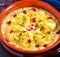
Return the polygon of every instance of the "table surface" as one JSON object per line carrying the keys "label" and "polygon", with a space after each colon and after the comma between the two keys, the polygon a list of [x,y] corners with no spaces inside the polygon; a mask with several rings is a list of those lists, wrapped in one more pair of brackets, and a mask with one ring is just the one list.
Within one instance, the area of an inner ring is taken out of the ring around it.
{"label": "table surface", "polygon": [[[9,2],[9,0],[0,0],[0,5],[2,3],[6,5],[4,6],[0,6],[0,12],[6,7],[12,3],[16,2],[17,0],[12,1],[14,2]],[[0,57],[11,57],[4,49],[0,46]],[[55,55],[57,56],[53,56],[56,57],[60,57],[60,54]]]}

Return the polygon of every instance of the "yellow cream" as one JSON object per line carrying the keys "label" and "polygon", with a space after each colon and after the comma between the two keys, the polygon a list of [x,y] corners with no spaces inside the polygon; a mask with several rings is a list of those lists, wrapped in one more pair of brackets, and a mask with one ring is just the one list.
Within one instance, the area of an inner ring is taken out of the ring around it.
{"label": "yellow cream", "polygon": [[18,48],[21,48],[31,50],[37,50],[46,48],[51,45],[57,41],[60,35],[60,34],[56,34],[56,33],[60,28],[56,20],[55,21],[56,18],[50,13],[45,10],[44,10],[40,8],[40,9],[33,7],[27,7],[25,8],[21,8],[14,11],[7,15],[7,16],[4,20],[2,26],[2,34],[4,35],[5,39],[7,39],[8,40],[10,44],[14,45]]}

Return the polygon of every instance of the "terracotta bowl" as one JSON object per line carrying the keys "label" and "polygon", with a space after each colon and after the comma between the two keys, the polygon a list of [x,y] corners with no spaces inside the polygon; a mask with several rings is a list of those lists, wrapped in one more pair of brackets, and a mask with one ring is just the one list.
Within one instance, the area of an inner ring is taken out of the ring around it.
{"label": "terracotta bowl", "polygon": [[54,56],[59,54],[60,50],[59,46],[60,48],[60,44],[59,44],[54,48],[51,50],[47,52],[36,54],[29,54],[18,52],[10,48],[6,45],[3,43],[3,40],[2,42],[0,38],[0,45],[10,56],[15,57],[49,57],[53,56],[54,57]]}
{"label": "terracotta bowl", "polygon": [[4,37],[2,34],[1,29],[2,23],[6,16],[11,12],[17,9],[27,7],[33,7],[42,8],[48,11],[53,15],[55,16],[59,23],[60,25],[60,13],[53,7],[47,3],[42,1],[36,0],[28,0],[30,1],[26,0],[21,0],[23,1],[19,1],[12,4],[3,10],[0,15],[0,39],[10,48],[16,51],[24,53],[33,54],[42,53],[50,50],[57,46],[60,42],[60,38],[52,45],[44,49],[40,50],[32,50],[34,51],[30,50],[25,50],[21,48],[17,48],[13,45],[9,44],[9,43]]}
{"label": "terracotta bowl", "polygon": [[19,52],[16,51],[10,48],[6,45],[3,43],[3,40],[2,42],[0,38],[0,44],[2,45],[0,45],[10,56],[15,57],[49,57],[53,56],[54,57],[54,56],[59,54],[60,50],[59,45],[60,45],[59,43],[56,47],[49,51],[44,53],[34,54],[26,54]]}

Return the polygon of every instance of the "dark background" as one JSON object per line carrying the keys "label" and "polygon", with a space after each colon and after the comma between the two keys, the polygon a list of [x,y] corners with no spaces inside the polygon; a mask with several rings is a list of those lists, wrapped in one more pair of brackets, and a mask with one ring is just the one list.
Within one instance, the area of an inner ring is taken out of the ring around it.
{"label": "dark background", "polygon": [[[16,2],[17,1],[19,0],[10,1],[8,0],[0,0],[0,12],[5,8],[12,3]],[[57,4],[56,0],[52,1],[54,0],[44,0],[47,2],[51,4],[56,8],[59,10],[60,10],[60,6],[59,8],[60,4]],[[0,57],[12,57],[5,51],[4,50],[0,45]],[[60,57],[60,54],[58,54],[53,57]],[[3,5],[1,7],[1,4],[5,4]],[[53,3],[54,2],[56,3]],[[60,0],[59,0],[59,1],[60,1]]]}

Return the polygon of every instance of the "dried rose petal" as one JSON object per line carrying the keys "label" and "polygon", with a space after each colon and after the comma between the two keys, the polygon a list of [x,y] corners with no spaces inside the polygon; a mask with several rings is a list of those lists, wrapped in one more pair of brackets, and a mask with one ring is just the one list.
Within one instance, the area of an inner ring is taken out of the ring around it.
{"label": "dried rose petal", "polygon": [[32,18],[31,22],[32,20],[32,22],[36,22],[36,17],[33,17],[35,18]]}
{"label": "dried rose petal", "polygon": [[51,17],[48,17],[48,19],[52,19],[54,17],[49,16]]}
{"label": "dried rose petal", "polygon": [[5,6],[5,3],[0,3],[0,6]]}
{"label": "dried rose petal", "polygon": [[18,14],[14,14],[13,17],[16,17],[17,15]]}
{"label": "dried rose petal", "polygon": [[11,21],[8,21],[7,24],[10,25],[11,23]]}
{"label": "dried rose petal", "polygon": [[41,30],[44,30],[45,29],[43,25],[41,28]]}
{"label": "dried rose petal", "polygon": [[8,42],[10,41],[6,39]]}
{"label": "dried rose petal", "polygon": [[33,9],[31,10],[36,11],[36,8],[34,7],[31,8]]}
{"label": "dried rose petal", "polygon": [[9,0],[9,2],[14,2],[14,0]]}
{"label": "dried rose petal", "polygon": [[35,24],[35,27],[38,27],[38,24]]}
{"label": "dried rose petal", "polygon": [[1,2],[0,5],[1,7]]}
{"label": "dried rose petal", "polygon": [[31,43],[31,39],[28,39],[28,43]]}
{"label": "dried rose petal", "polygon": [[44,44],[43,47],[47,48],[48,44]]}
{"label": "dried rose petal", "polygon": [[9,32],[12,33],[14,31],[12,30]]}
{"label": "dried rose petal", "polygon": [[24,12],[22,13],[27,14],[27,11],[25,10],[22,11]]}
{"label": "dried rose petal", "polygon": [[33,30],[33,27],[30,27],[26,30],[30,31]]}
{"label": "dried rose petal", "polygon": [[2,3],[1,6],[5,6],[5,3]]}
{"label": "dried rose petal", "polygon": [[31,30],[33,30],[33,27],[30,27]]}
{"label": "dried rose petal", "polygon": [[56,33],[56,34],[60,34],[60,30],[59,29]]}
{"label": "dried rose petal", "polygon": [[39,44],[37,44],[34,46],[38,48],[39,46]]}
{"label": "dried rose petal", "polygon": [[48,31],[47,34],[50,34],[50,31]]}

